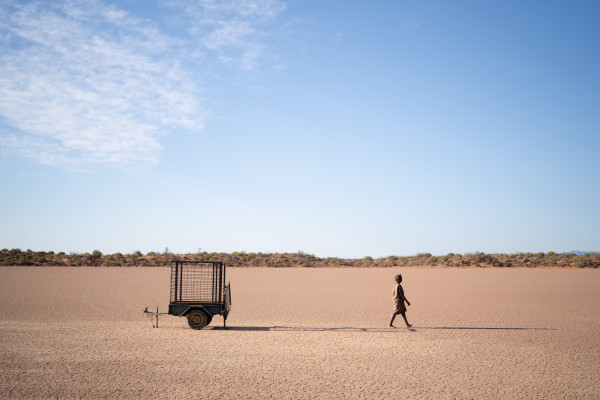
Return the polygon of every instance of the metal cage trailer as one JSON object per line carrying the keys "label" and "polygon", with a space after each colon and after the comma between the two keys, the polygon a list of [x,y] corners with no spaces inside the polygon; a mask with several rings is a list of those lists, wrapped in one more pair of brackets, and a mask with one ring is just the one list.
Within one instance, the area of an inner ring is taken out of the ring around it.
{"label": "metal cage trailer", "polygon": [[226,265],[221,262],[181,261],[171,261],[170,301],[168,313],[156,313],[144,310],[147,315],[156,317],[156,327],[158,327],[158,315],[186,316],[191,329],[202,329],[210,323],[214,315],[223,315],[223,323],[225,328],[227,318],[231,308],[231,292],[230,283],[225,284],[226,270]]}

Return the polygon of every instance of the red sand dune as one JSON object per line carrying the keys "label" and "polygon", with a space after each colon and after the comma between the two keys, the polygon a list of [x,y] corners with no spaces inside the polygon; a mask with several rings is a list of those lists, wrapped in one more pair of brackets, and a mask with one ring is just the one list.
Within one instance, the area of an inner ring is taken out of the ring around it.
{"label": "red sand dune", "polygon": [[[169,268],[0,268],[0,398],[30,398],[324,398],[600,398],[600,272],[596,270],[523,269],[443,269],[425,268],[395,269],[228,269],[228,278],[232,281],[233,305],[226,331],[222,329],[222,317],[215,317],[209,327],[198,332],[189,328],[184,318],[160,317],[160,328],[154,330],[149,319],[142,314],[143,307],[166,309],[169,299]],[[396,318],[397,329],[388,328],[394,273],[403,273],[405,294],[411,302],[407,315],[414,328],[404,328],[401,317]]]}

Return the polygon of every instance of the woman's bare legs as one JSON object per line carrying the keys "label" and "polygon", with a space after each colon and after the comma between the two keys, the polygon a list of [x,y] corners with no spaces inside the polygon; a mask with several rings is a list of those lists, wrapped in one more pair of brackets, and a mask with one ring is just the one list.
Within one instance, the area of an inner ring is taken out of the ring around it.
{"label": "woman's bare legs", "polygon": [[412,327],[412,325],[408,323],[405,313],[402,313],[402,316],[404,319],[407,327]]}
{"label": "woman's bare legs", "polygon": [[[395,319],[396,315],[400,314],[396,312],[395,311],[392,315],[391,320],[389,324],[389,326],[395,328],[395,326],[393,326],[393,323]],[[412,325],[408,323],[405,313],[401,313],[402,316],[405,322],[407,327],[412,327]]]}
{"label": "woman's bare legs", "polygon": [[392,315],[391,320],[389,324],[389,326],[395,328],[395,326],[393,326],[393,323],[397,314],[397,313],[394,312]]}

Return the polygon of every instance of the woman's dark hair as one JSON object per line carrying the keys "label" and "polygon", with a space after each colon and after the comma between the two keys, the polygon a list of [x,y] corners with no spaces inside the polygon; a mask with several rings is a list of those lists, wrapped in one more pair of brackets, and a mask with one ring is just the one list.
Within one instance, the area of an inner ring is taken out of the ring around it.
{"label": "woman's dark hair", "polygon": [[402,282],[402,278],[401,274],[399,274],[395,276],[395,281],[398,283]]}

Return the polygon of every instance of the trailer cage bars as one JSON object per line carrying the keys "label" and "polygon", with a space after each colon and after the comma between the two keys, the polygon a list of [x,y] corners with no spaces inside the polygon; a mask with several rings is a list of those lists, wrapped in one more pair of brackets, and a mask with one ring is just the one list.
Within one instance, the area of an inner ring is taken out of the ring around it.
{"label": "trailer cage bars", "polygon": [[196,261],[174,260],[171,264],[170,289],[170,300],[168,313],[155,313],[145,310],[145,314],[156,315],[156,323],[158,327],[158,315],[167,314],[177,316],[186,316],[191,327],[195,329],[202,329],[211,322],[214,315],[223,315],[224,328],[231,308],[231,292],[230,283],[225,284],[226,272],[226,265],[219,261]]}

